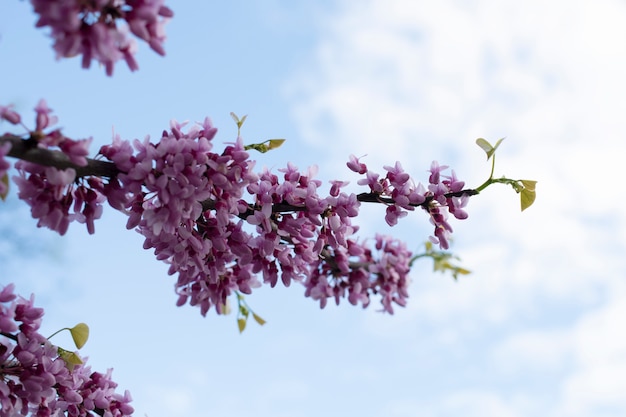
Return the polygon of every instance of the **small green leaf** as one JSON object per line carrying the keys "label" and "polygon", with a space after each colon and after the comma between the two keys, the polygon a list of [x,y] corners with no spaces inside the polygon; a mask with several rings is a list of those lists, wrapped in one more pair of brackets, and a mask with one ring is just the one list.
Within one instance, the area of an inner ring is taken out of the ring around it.
{"label": "small green leaf", "polygon": [[0,199],[2,199],[2,201],[5,201],[9,191],[9,181],[8,172],[7,172],[0,178],[0,182],[2,182],[5,186],[5,192],[1,194],[0,195]]}
{"label": "small green leaf", "polygon": [[247,320],[248,319],[242,318],[238,318],[237,322],[239,331],[241,333],[243,332],[246,326]]}
{"label": "small green leaf", "polygon": [[84,346],[88,339],[89,335],[89,330],[88,326],[84,323],[80,323],[69,329],[72,336],[74,342],[77,348],[80,349]]}
{"label": "small green leaf", "polygon": [[252,149],[264,154],[270,150],[275,149],[281,146],[285,141],[285,139],[270,139],[260,143],[245,145],[244,148],[246,150],[250,150]]}
{"label": "small green leaf", "polygon": [[258,324],[262,326],[263,325],[267,322],[266,321],[255,313],[252,313],[254,319]]}
{"label": "small green leaf", "polygon": [[452,268],[453,274],[453,276],[455,280],[457,279],[459,274],[462,275],[467,275],[471,274],[471,271],[461,267],[454,267]]}
{"label": "small green leaf", "polygon": [[495,153],[497,149],[500,146],[501,142],[506,138],[503,138],[499,139],[493,147],[493,148],[488,156],[489,157],[491,157]]}
{"label": "small green leaf", "polygon": [[537,181],[529,180],[521,180],[519,181],[523,184],[524,188],[530,191],[535,191],[535,189]]}
{"label": "small green leaf", "polygon": [[240,118],[233,112],[230,113],[230,114],[237,126],[238,130],[238,136],[239,136],[241,132],[241,128],[245,121],[247,117],[247,115],[244,115],[244,116]]}
{"label": "small green leaf", "polygon": [[270,139],[269,141],[268,150],[270,150],[275,149],[279,147],[284,143],[286,139]]}
{"label": "small green leaf", "polygon": [[478,138],[477,140],[476,138],[476,144],[487,154],[488,160],[490,156],[490,152],[494,149],[492,145],[486,140],[482,138]]}
{"label": "small green leaf", "polygon": [[501,143],[505,138],[502,138],[498,140],[494,146],[493,146],[486,140],[482,138],[477,138],[476,143],[487,155],[487,159],[489,160],[495,153],[495,152]]}
{"label": "small green leaf", "polygon": [[239,311],[241,315],[247,318],[249,315],[250,311],[248,307],[242,303],[242,304],[239,305]]}
{"label": "small green leaf", "polygon": [[534,203],[536,197],[536,193],[534,190],[530,190],[525,188],[520,192],[521,210],[522,211],[523,211],[529,207]]}
{"label": "small green leaf", "polygon": [[79,355],[74,352],[72,352],[62,349],[63,348],[58,348],[58,352],[59,356],[63,359],[69,369],[71,370],[75,367],[74,366],[83,364],[83,362]]}

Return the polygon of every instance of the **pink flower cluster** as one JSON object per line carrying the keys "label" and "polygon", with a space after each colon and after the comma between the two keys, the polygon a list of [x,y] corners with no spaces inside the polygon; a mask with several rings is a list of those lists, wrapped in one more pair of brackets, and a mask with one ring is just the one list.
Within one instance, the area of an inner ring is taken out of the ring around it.
{"label": "pink flower cluster", "polygon": [[[123,58],[132,71],[139,69],[134,57],[137,47],[135,41],[128,36],[128,30],[147,43],[157,54],[164,55],[163,43],[165,39],[164,25],[167,19],[173,16],[173,12],[164,5],[164,0],[31,0],[34,10],[39,16],[36,27],[50,26],[54,43],[53,47],[58,58],[82,55],[82,68],[89,68],[93,58],[101,63],[109,76],[113,73],[114,63]],[[126,24],[118,28],[118,20],[123,20]]]}
{"label": "pink flower cluster", "polygon": [[[13,178],[19,189],[19,198],[27,202],[31,207],[31,215],[38,220],[38,227],[44,226],[56,231],[62,235],[66,233],[70,222],[74,220],[85,223],[90,234],[95,233],[94,221],[101,216],[104,197],[98,190],[102,188],[101,178],[93,177],[86,179],[76,177],[76,172],[72,167],[62,170],[25,161],[18,161],[15,165],[19,175]],[[31,132],[27,142],[30,146],[61,151],[70,161],[78,166],[86,166],[89,147],[92,139],[73,140],[64,136],[59,128],[46,132],[44,131],[57,122],[57,118],[53,116],[45,101],[41,100],[35,108],[36,116],[36,128]],[[2,157],[0,159],[0,171],[4,165]],[[12,119],[19,121],[19,117]]]}
{"label": "pink flower cluster", "polygon": [[[329,195],[320,196],[321,181],[314,178],[315,169],[302,172],[290,163],[276,175],[267,170],[257,173],[241,138],[230,144],[220,153],[213,152],[213,139],[217,131],[208,118],[201,123],[190,126],[172,122],[156,144],[148,138],[131,143],[116,136],[111,145],[101,147],[100,155],[113,163],[117,173],[107,178],[86,175],[77,177],[74,169],[61,170],[23,161],[16,163],[20,176],[14,178],[20,188],[19,197],[27,201],[40,225],[65,233],[71,219],[86,223],[90,234],[94,229],[94,220],[100,216],[104,199],[114,208],[128,214],[127,228],[135,228],[145,237],[144,249],[153,249],[156,258],[169,264],[169,274],[177,276],[178,306],[187,303],[199,307],[203,316],[212,308],[223,314],[229,296],[235,291],[247,294],[264,283],[273,287],[280,281],[287,287],[294,281],[304,284],[306,295],[318,301],[323,308],[329,299],[347,298],[351,304],[369,305],[372,296],[380,296],[383,310],[392,313],[394,304],[404,306],[406,302],[411,253],[404,244],[388,237],[376,236],[372,247],[354,237],[359,228],[351,220],[358,215],[361,201],[386,204],[386,222],[392,226],[417,207],[424,209],[435,227],[433,241],[446,250],[452,228],[446,219],[448,212],[460,219],[468,217],[464,209],[468,199],[453,171],[449,176],[441,174],[447,167],[432,163],[428,187],[415,182],[398,164],[384,167],[387,172],[384,177],[374,172],[352,155],[347,166],[365,177],[357,183],[369,187],[369,192],[356,195],[342,192],[347,182],[332,180]],[[36,140],[36,146],[57,148],[78,167],[84,164],[89,141],[76,141],[63,137],[59,130],[42,133],[55,119],[43,102],[37,107],[37,127],[28,140]],[[5,119],[16,119],[9,108],[4,108]]]}
{"label": "pink flower cluster", "polygon": [[441,166],[434,160],[431,165],[428,188],[425,188],[420,182],[416,184],[409,174],[404,171],[400,163],[396,162],[395,166],[384,166],[387,173],[382,179],[380,174],[368,170],[367,166],[352,154],[347,165],[353,171],[366,176],[364,179],[359,180],[357,184],[369,186],[370,192],[370,201],[377,201],[387,205],[385,220],[391,226],[396,225],[399,219],[405,217],[408,211],[412,211],[417,207],[421,207],[429,213],[431,222],[435,227],[434,235],[430,238],[433,243],[439,244],[442,249],[449,249],[449,236],[453,230],[447,220],[447,213],[441,209],[447,207],[449,213],[453,214],[458,219],[465,219],[469,216],[463,209],[469,201],[469,193],[463,192],[464,182],[458,180],[454,171],[449,176],[441,175],[448,166]]}
{"label": "pink flower cluster", "polygon": [[347,294],[351,304],[369,305],[371,294],[382,294],[384,310],[392,312],[391,301],[404,306],[411,253],[400,243],[381,237],[376,238],[376,254],[351,237],[359,228],[351,224],[351,218],[358,214],[359,202],[356,195],[341,193],[340,188],[347,183],[333,181],[329,197],[321,197],[318,193],[321,181],[313,179],[314,170],[303,173],[291,164],[280,171],[283,179],[267,170],[257,174],[241,139],[227,146],[220,155],[210,151],[216,130],[207,118],[203,123],[183,132],[183,125],[174,122],[157,143],[134,141],[133,145],[118,138],[110,145],[102,147],[100,154],[113,161],[122,173],[103,187],[111,205],[130,214],[127,227],[136,228],[145,238],[144,249],[153,248],[157,258],[170,264],[169,274],[179,274],[176,286],[180,305],[187,303],[199,306],[203,315],[213,306],[219,314],[224,311],[227,299],[235,291],[248,294],[263,282],[275,287],[279,279],[286,287],[294,280],[305,284],[306,294],[326,305],[326,298],[334,297],[337,302]]}
{"label": "pink flower cluster", "polygon": [[71,366],[59,355],[59,350],[38,332],[43,314],[43,309],[34,307],[32,295],[28,300],[14,294],[14,285],[10,284],[0,289],[0,417],[28,416],[45,417],[64,415],[71,416],[91,416],[95,413],[104,416],[114,417],[131,416],[134,410],[130,404],[131,398],[127,390],[123,395],[115,392],[117,385],[111,378],[111,369],[105,374],[90,371],[90,367],[83,364]]}

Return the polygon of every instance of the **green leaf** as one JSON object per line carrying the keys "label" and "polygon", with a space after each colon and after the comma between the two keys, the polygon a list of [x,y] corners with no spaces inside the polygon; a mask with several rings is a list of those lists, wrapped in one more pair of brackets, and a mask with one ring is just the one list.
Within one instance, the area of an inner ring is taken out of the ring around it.
{"label": "green leaf", "polygon": [[8,172],[7,172],[0,179],[0,182],[4,183],[5,187],[5,192],[1,194],[0,195],[0,199],[2,199],[2,201],[5,201],[9,191],[9,181]]}
{"label": "green leaf", "polygon": [[520,192],[521,210],[522,211],[523,211],[529,207],[534,203],[536,197],[536,193],[534,189],[530,190],[526,188],[525,188]]}
{"label": "green leaf", "polygon": [[462,275],[467,275],[471,274],[471,271],[461,267],[452,266],[452,271],[453,277],[456,281],[457,279],[459,274]]}
{"label": "green leaf", "polygon": [[240,135],[241,128],[245,121],[247,117],[247,115],[244,115],[244,116],[240,118],[233,112],[230,113],[230,114],[237,126],[238,130],[238,135]]}
{"label": "green leaf", "polygon": [[267,322],[266,321],[255,313],[252,313],[254,319],[258,324],[262,326],[263,325]]}
{"label": "green leaf", "polygon": [[65,350],[61,348],[57,348],[58,353],[59,355],[64,361],[69,369],[71,370],[75,367],[74,366],[83,364],[83,362],[79,355],[74,352],[72,352]]}
{"label": "green leaf", "polygon": [[267,147],[268,151],[269,150],[275,149],[279,147],[284,143],[286,139],[271,139],[267,142],[269,142],[269,144]]}
{"label": "green leaf", "polygon": [[535,189],[537,181],[529,180],[521,180],[519,181],[523,184],[524,188],[530,191],[535,191]]}
{"label": "green leaf", "polygon": [[238,318],[237,322],[239,331],[241,333],[243,332],[246,326],[247,320],[246,318]]}
{"label": "green leaf", "polygon": [[536,185],[537,181],[531,180],[519,180],[523,188],[520,192],[521,210],[523,211],[529,207],[534,203],[536,196]]}
{"label": "green leaf", "polygon": [[493,147],[490,154],[488,154],[488,157],[490,157],[495,153],[497,149],[505,138],[500,138]]}
{"label": "green leaf", "polygon": [[489,160],[495,153],[495,152],[501,143],[505,138],[502,138],[498,140],[494,146],[493,146],[486,140],[482,138],[477,138],[476,143],[487,155],[487,160]]}
{"label": "green leaf", "polygon": [[478,138],[477,140],[476,138],[476,143],[487,155],[487,156],[489,160],[489,153],[494,149],[492,145],[486,140],[482,138]]}
{"label": "green leaf", "polygon": [[261,153],[265,153],[273,149],[280,147],[285,141],[285,139],[270,139],[260,143],[245,145],[244,148],[245,150],[249,150],[253,149]]}
{"label": "green leaf", "polygon": [[89,330],[88,326],[84,323],[80,323],[69,329],[72,336],[74,342],[77,348],[80,349],[84,346],[88,339],[89,335]]}

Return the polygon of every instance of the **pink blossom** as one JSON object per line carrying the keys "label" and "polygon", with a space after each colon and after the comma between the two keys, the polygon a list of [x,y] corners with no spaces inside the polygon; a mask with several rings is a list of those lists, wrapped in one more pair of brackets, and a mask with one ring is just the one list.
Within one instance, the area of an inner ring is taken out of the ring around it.
{"label": "pink blossom", "polygon": [[382,195],[386,194],[388,190],[388,182],[384,179],[380,179],[380,174],[368,170],[366,173],[366,178],[358,181],[357,183],[360,185],[366,185],[370,187],[371,192]]}
{"label": "pink blossom", "polygon": [[395,205],[389,205],[386,209],[386,213],[385,218],[386,222],[391,226],[395,226],[400,218],[406,217],[408,213],[400,208],[399,206]]}
{"label": "pink blossom", "polygon": [[73,163],[80,166],[87,166],[87,158],[86,158],[89,154],[89,147],[93,139],[93,138],[84,139],[80,140],[73,140],[67,138],[59,144],[59,149],[68,156]]}
{"label": "pink blossom", "polygon": [[446,179],[442,181],[448,188],[449,192],[459,192],[464,189],[463,188],[465,184],[465,182],[458,179],[454,170],[451,170],[451,175],[447,176],[444,176]]}
{"label": "pink blossom", "polygon": [[85,223],[90,234],[94,233],[94,220],[100,217],[102,212],[101,204],[105,200],[100,191],[91,188],[89,184],[85,185],[83,180],[77,186],[75,182],[76,174],[73,169],[59,170],[55,168],[42,166],[19,160],[15,165],[19,175],[13,178],[18,187],[18,197],[28,203],[31,207],[31,215],[38,220],[37,227],[47,227],[63,235],[67,232],[70,222],[74,220]]}
{"label": "pink blossom", "polygon": [[350,182],[346,181],[333,180],[332,182],[331,180],[331,188],[329,194],[334,197],[338,197],[341,188],[349,184],[349,183]]}
{"label": "pink blossom", "polygon": [[78,0],[31,0],[34,10],[39,16],[36,26],[41,27],[49,26],[51,30],[50,34],[54,41],[53,47],[57,54],[57,58],[82,55],[82,68],[89,68],[93,58],[104,66],[108,76],[112,75],[115,62],[124,59],[132,72],[139,68],[134,57],[137,49],[135,40],[128,36],[129,31],[144,41],[157,53],[164,55],[163,43],[165,39],[164,26],[167,20],[173,16],[173,12],[165,6],[163,0],[125,0],[112,2],[86,2]]}
{"label": "pink blossom", "polygon": [[357,158],[353,155],[350,155],[349,160],[347,164],[348,168],[357,173],[362,174],[366,173],[367,171],[367,166],[359,161],[359,158]]}
{"label": "pink blossom", "polygon": [[[390,226],[396,225],[399,219],[407,215],[407,211],[411,211],[420,206],[429,214],[431,222],[435,227],[434,235],[431,240],[443,249],[448,249],[450,235],[453,229],[447,221],[446,213],[441,210],[447,207],[448,212],[453,214],[457,219],[464,219],[468,217],[467,211],[463,210],[469,200],[469,196],[463,194],[453,195],[463,190],[464,182],[457,179],[454,171],[449,175],[441,175],[448,167],[433,160],[430,169],[429,183],[427,189],[420,183],[416,183],[403,169],[399,161],[393,166],[384,166],[387,173],[382,179],[378,173],[368,170],[365,178],[358,181],[358,185],[367,185],[375,198],[387,205],[385,219]],[[356,168],[357,159],[352,156],[349,164]]]}
{"label": "pink blossom", "polygon": [[437,161],[433,161],[431,165],[430,171],[429,182],[431,184],[438,184],[440,181],[440,175],[442,171],[448,168],[448,166],[442,165],[444,166],[440,166]]}
{"label": "pink blossom", "polygon": [[10,106],[0,106],[0,118],[5,120],[15,125],[19,124],[21,122],[21,118],[19,114],[13,110],[12,111],[13,105],[8,105]]}
{"label": "pink blossom", "polygon": [[129,404],[132,400],[127,390],[123,395],[116,392],[117,385],[111,378],[111,369],[105,374],[94,372],[84,364],[70,366],[59,356],[59,349],[38,332],[44,314],[43,309],[34,306],[34,297],[25,299],[14,294],[14,284],[9,284],[0,290],[0,329],[4,336],[0,342],[0,416],[16,416],[91,415],[96,412],[113,417],[131,416],[134,410]]}
{"label": "pink blossom", "polygon": [[[46,101],[43,99],[41,99],[35,108],[36,114],[36,124],[35,131],[41,132],[48,127],[57,123],[58,119],[56,116],[51,115],[52,111],[47,105]],[[56,143],[51,143],[52,146],[57,145]]]}

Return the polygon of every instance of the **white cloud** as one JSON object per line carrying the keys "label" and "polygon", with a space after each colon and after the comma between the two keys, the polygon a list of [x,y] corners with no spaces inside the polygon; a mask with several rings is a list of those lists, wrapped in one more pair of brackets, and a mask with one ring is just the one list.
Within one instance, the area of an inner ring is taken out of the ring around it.
{"label": "white cloud", "polygon": [[531,368],[537,372],[553,372],[562,371],[573,360],[574,340],[569,332],[559,330],[534,330],[519,332],[513,335],[495,347],[493,353],[495,362],[499,371],[509,375],[514,375],[526,372]]}
{"label": "white cloud", "polygon": [[592,415],[594,410],[610,409],[608,410],[626,410],[626,398],[623,391],[626,386],[626,336],[621,330],[621,324],[626,314],[626,305],[623,301],[625,292],[622,285],[622,290],[615,294],[613,302],[589,314],[582,320],[578,324],[573,332],[574,342],[573,350],[579,363],[577,370],[564,382],[562,394],[564,398],[563,405],[564,412],[573,415]]}

